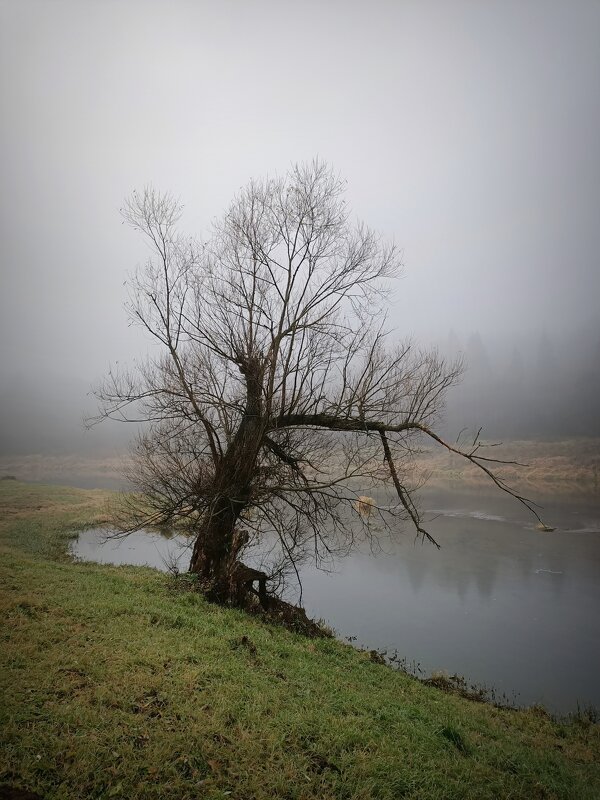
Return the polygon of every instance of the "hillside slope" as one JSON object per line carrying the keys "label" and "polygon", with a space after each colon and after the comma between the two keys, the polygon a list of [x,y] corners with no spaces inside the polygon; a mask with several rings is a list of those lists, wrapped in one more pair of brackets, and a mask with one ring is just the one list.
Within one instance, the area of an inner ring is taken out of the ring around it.
{"label": "hillside slope", "polygon": [[433,800],[503,798],[597,798],[600,794],[600,727],[583,718],[571,723],[555,723],[541,711],[510,711],[467,700],[424,685],[333,639],[311,640],[265,624],[238,611],[209,605],[189,586],[150,569],[72,563],[64,551],[76,528],[101,521],[107,493],[0,481],[0,579],[2,626],[1,637],[0,784],[30,790],[45,798],[147,798],[235,800],[354,798]]}

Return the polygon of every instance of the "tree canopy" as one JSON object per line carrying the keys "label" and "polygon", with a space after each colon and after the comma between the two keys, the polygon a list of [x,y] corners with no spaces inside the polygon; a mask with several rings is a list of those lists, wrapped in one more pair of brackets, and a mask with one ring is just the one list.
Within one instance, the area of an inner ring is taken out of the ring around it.
{"label": "tree canopy", "polygon": [[148,240],[152,256],[130,282],[129,314],[159,345],[157,353],[130,371],[111,372],[98,392],[103,416],[145,422],[132,450],[133,460],[129,477],[139,492],[131,496],[119,525],[126,531],[150,525],[180,525],[191,534],[193,545],[189,570],[198,574],[208,595],[218,600],[241,599],[252,583],[243,560],[257,554],[273,595],[308,557],[320,565],[384,530],[393,533],[409,524],[417,534],[435,543],[423,524],[416,501],[415,455],[424,439],[458,454],[480,467],[496,485],[532,509],[530,502],[504,484],[490,469],[495,460],[482,455],[478,438],[465,450],[442,439],[434,429],[448,389],[460,379],[461,363],[446,363],[435,351],[419,348],[411,342],[393,343],[385,313],[390,282],[400,272],[399,252],[364,224],[353,222],[344,199],[345,183],[326,165],[317,161],[293,167],[285,177],[254,181],[242,190],[213,229],[208,242],[199,243],[177,232],[182,207],[170,196],[150,189],[131,195],[123,210],[124,219]]}

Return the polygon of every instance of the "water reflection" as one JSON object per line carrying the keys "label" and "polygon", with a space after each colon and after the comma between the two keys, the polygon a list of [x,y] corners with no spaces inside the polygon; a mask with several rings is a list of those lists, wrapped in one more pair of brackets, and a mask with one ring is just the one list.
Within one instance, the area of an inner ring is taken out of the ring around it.
{"label": "water reflection", "polygon": [[123,565],[147,566],[167,571],[176,565],[179,571],[186,571],[191,557],[191,544],[189,540],[166,529],[159,532],[141,531],[122,536],[115,536],[112,531],[101,528],[83,530],[72,547],[72,554],[80,560]]}
{"label": "water reflection", "polygon": [[[376,557],[365,551],[341,562],[334,575],[307,568],[303,572],[304,598],[309,615],[327,620],[342,636],[357,636],[359,644],[372,648],[396,649],[410,661],[420,662],[425,670],[441,669],[465,675],[469,680],[490,685],[525,704],[541,702],[556,712],[574,710],[579,702],[600,705],[600,541],[599,508],[562,505],[547,509],[546,516],[558,530],[553,533],[539,533],[514,503],[504,503],[496,498],[461,498],[426,496],[426,507],[432,509],[430,530],[443,547],[440,551],[416,541],[409,533]],[[78,557],[107,562],[145,564],[163,569],[175,558],[184,570],[189,562],[189,542],[176,535],[168,539],[155,533],[140,533],[99,546],[99,532],[82,533],[74,551]]]}

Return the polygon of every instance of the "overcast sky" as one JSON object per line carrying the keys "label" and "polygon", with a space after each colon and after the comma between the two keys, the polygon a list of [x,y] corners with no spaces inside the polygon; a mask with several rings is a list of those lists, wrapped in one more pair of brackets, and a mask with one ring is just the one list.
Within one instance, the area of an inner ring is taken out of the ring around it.
{"label": "overcast sky", "polygon": [[447,0],[304,2],[253,0],[163,0],[0,0],[1,162],[1,269],[0,348],[3,375],[74,377],[87,383],[103,375],[111,361],[130,359],[140,347],[122,311],[125,276],[146,254],[134,232],[120,224],[119,208],[124,196],[150,182],[179,196],[186,206],[184,226],[200,234],[249,178],[283,172],[293,162],[321,156],[348,180],[349,200],[357,215],[402,247],[406,275],[398,285],[391,317],[402,332],[429,338],[444,337],[451,327],[462,333],[537,335],[543,328],[558,336],[582,326],[600,331],[600,2],[583,0]]}

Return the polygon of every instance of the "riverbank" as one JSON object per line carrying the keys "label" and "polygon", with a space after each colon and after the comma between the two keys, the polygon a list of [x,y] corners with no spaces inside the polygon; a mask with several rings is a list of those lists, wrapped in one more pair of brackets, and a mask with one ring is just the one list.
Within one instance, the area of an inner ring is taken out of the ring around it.
{"label": "riverbank", "polygon": [[[538,498],[575,495],[600,496],[600,438],[579,438],[548,441],[509,441],[478,451],[482,455],[520,463],[500,465],[493,468],[508,484]],[[123,474],[128,461],[127,453],[92,458],[73,454],[53,455],[36,454],[16,456],[0,456],[0,476],[9,475],[25,481],[78,486],[82,488],[95,488],[117,489],[123,487]],[[430,489],[489,489],[492,483],[481,471],[463,459],[437,446],[430,447],[417,458],[417,468]],[[468,447],[468,441],[461,441],[462,447]]]}
{"label": "riverbank", "polygon": [[0,570],[3,644],[0,649],[2,690],[0,783],[26,788],[49,800],[90,797],[248,799],[287,798],[411,798],[421,800],[448,798],[596,798],[600,793],[600,730],[583,715],[572,723],[556,723],[540,710],[510,711],[471,701],[422,684],[335,640],[310,640],[229,610],[207,604],[198,594],[152,569],[73,563],[65,553],[76,529],[102,524],[107,493],[2,481],[0,485]]}
{"label": "riverbank", "polygon": [[[592,498],[600,498],[600,441],[597,437],[548,441],[509,441],[481,448],[477,454],[513,463],[489,465],[505,483],[531,498],[539,501],[558,496],[586,496]],[[489,478],[479,469],[463,458],[437,447],[430,448],[417,459],[417,466],[428,479],[427,484],[428,488],[475,490],[490,488]],[[461,447],[468,449],[468,442],[461,441]]]}

